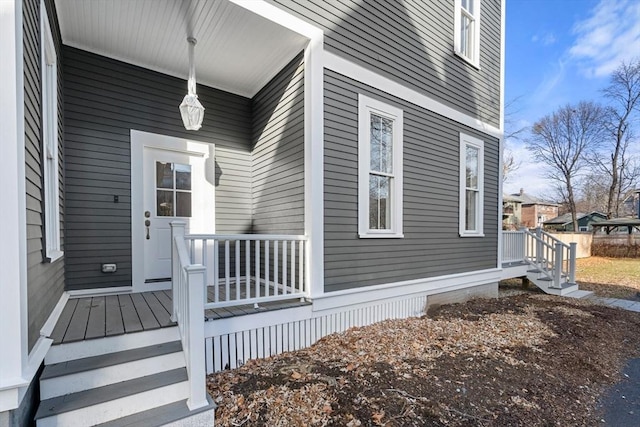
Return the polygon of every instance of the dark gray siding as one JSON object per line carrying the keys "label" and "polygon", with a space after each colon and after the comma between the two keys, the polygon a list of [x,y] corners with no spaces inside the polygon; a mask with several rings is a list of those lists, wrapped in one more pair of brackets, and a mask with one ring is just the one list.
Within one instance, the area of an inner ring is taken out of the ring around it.
{"label": "dark gray siding", "polygon": [[[198,95],[206,110],[202,129],[196,133],[185,131],[177,108],[187,90],[186,81],[73,48],[65,46],[65,131],[67,249],[66,270],[67,288],[74,289],[113,286],[127,286],[131,284],[131,239],[130,130],[134,129],[177,137],[190,138],[215,144],[216,178],[216,231],[220,233],[243,233],[251,230],[251,100],[207,87],[198,86]],[[118,263],[118,272],[113,275],[102,275],[100,265],[105,262]],[[119,196],[119,203],[113,203],[114,194]]]}
{"label": "dark gray siding", "polygon": [[[492,268],[497,265],[497,216],[499,144],[497,139],[465,127],[453,121],[329,71],[325,71],[325,182],[325,291],[329,291]],[[403,239],[361,239],[357,238],[358,222],[358,92],[401,108],[404,112],[404,132]],[[485,143],[484,238],[461,238],[458,233],[459,201],[459,132],[464,132],[482,139]]]}
{"label": "dark gray siding", "polygon": [[[26,217],[27,221],[27,270],[28,316],[29,350],[39,338],[41,329],[63,292],[64,280],[64,262],[60,259],[53,263],[46,262],[45,258],[44,206],[42,156],[41,115],[42,101],[40,38],[40,2],[36,0],[23,1],[24,72],[25,128]],[[60,196],[61,226],[64,227],[63,202],[64,189],[63,184],[62,140],[63,130],[62,103],[62,64],[60,50],[60,38],[55,9],[52,1],[45,1],[58,57],[58,104],[59,138]]]}
{"label": "dark gray siding", "polygon": [[403,1],[371,0],[310,0],[302,2],[298,0],[270,0],[325,31],[325,49],[371,69],[393,80],[427,94],[452,107],[465,112],[497,126],[499,122],[500,84],[500,46],[501,0],[483,0],[481,10],[481,46],[479,70],[453,54],[454,24],[454,0],[442,1],[407,0]]}
{"label": "dark gray siding", "polygon": [[254,233],[273,234],[304,234],[304,68],[302,55],[299,55],[253,98],[253,229]]}

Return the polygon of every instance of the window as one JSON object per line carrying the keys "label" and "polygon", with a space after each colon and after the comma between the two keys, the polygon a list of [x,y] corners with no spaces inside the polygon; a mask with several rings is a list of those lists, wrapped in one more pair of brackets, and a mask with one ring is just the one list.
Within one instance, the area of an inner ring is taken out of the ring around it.
{"label": "window", "polygon": [[61,244],[59,195],[58,133],[57,69],[57,59],[51,31],[44,2],[41,0],[40,7],[41,41],[42,106],[43,169],[44,193],[44,219],[46,256],[51,263],[62,256]]}
{"label": "window", "polygon": [[456,53],[476,67],[479,67],[480,17],[480,0],[454,0],[455,9],[454,24],[454,48]]}
{"label": "window", "polygon": [[191,210],[192,203],[191,190],[191,166],[176,163],[156,162],[156,216],[183,217],[192,217]]}
{"label": "window", "polygon": [[483,236],[483,199],[484,195],[483,186],[484,145],[483,141],[465,134],[460,134],[460,216],[459,231],[461,236]]}
{"label": "window", "polygon": [[588,230],[588,226],[579,226],[579,231],[582,232],[587,232]]}
{"label": "window", "polygon": [[359,159],[359,236],[363,238],[402,238],[402,166],[403,112],[399,109],[360,94],[358,101],[359,105],[358,155]]}

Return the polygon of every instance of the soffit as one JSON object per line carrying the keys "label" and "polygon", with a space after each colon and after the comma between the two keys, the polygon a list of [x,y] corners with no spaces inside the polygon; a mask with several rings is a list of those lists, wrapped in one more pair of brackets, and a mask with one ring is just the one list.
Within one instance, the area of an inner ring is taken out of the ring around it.
{"label": "soffit", "polygon": [[196,75],[198,83],[251,98],[296,55],[303,49],[308,40],[296,33],[226,0],[55,0],[63,43],[67,45],[181,78],[186,80],[188,75],[188,51],[187,36],[194,36],[197,40],[195,51]]}

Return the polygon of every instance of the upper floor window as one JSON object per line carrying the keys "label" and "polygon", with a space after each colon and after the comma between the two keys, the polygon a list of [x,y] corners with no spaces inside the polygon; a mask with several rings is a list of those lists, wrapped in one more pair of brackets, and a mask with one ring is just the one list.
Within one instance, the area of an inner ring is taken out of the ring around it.
{"label": "upper floor window", "polygon": [[41,41],[42,108],[42,133],[44,201],[44,231],[46,256],[51,262],[62,256],[61,245],[60,218],[59,187],[58,130],[57,68],[57,58],[53,38],[45,5],[41,0],[40,7]]}
{"label": "upper floor window", "polygon": [[454,28],[454,46],[455,52],[476,67],[479,67],[480,22],[480,0],[454,0],[455,7]]}
{"label": "upper floor window", "polygon": [[358,133],[359,173],[359,237],[402,237],[402,201],[403,156],[402,152],[403,128],[403,112],[404,111],[360,94],[359,99],[359,129]]}
{"label": "upper floor window", "polygon": [[484,141],[465,134],[460,134],[460,216],[459,231],[461,236],[483,236],[484,163]]}

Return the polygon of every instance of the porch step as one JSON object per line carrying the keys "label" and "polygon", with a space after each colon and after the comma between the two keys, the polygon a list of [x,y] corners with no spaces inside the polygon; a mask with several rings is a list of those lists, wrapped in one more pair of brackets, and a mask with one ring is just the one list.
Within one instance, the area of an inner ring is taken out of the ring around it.
{"label": "porch step", "polygon": [[41,399],[46,399],[133,379],[137,377],[146,376],[186,366],[180,340],[155,345],[68,361],[46,366],[40,378],[40,393]]}
{"label": "porch step", "polygon": [[179,368],[156,374],[56,397],[42,401],[35,418],[39,427],[59,426],[94,425],[114,420],[188,398],[188,380],[186,368]]}
{"label": "porch step", "polygon": [[130,333],[108,337],[84,340],[68,343],[54,344],[50,349],[45,359],[45,364],[49,365],[77,359],[98,356],[108,353],[112,353],[145,347],[179,340],[180,337],[177,325],[173,327]]}
{"label": "porch step", "polygon": [[138,427],[161,426],[178,424],[182,424],[188,426],[206,426],[211,427],[214,425],[215,405],[209,396],[208,399],[209,405],[191,412],[188,407],[185,400],[169,404],[112,421],[96,425],[99,427]]}

